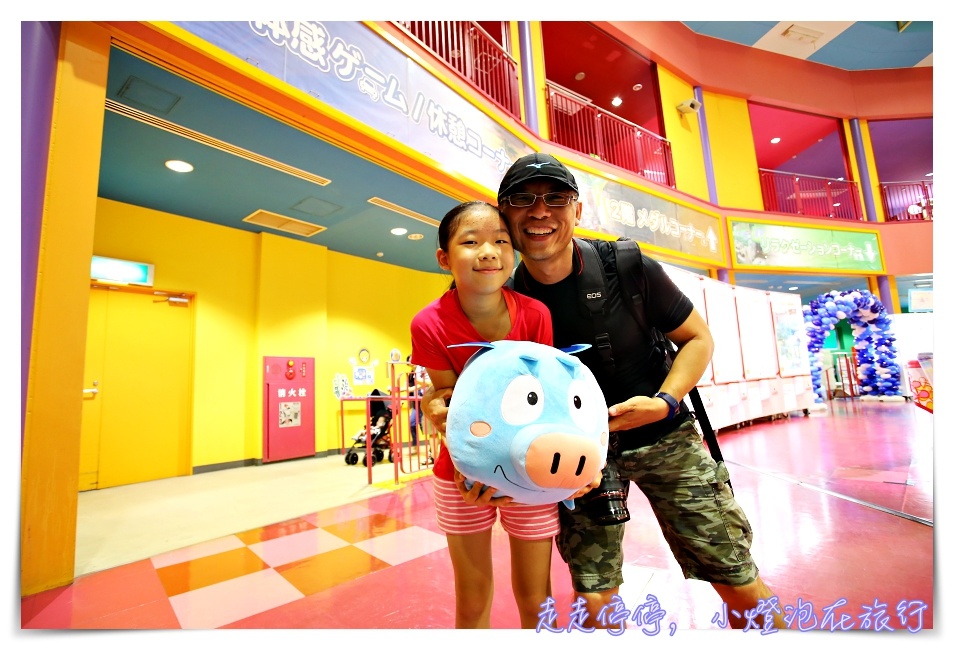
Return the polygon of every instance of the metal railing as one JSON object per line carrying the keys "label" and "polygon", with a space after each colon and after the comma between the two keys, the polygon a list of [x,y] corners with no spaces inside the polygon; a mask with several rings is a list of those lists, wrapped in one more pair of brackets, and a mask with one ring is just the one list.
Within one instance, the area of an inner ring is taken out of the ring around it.
{"label": "metal railing", "polygon": [[551,141],[592,157],[628,170],[644,178],[669,187],[675,187],[671,148],[669,141],[637,125],[627,121],[594,105],[592,101],[548,80],[547,87],[548,114]]}
{"label": "metal railing", "polygon": [[863,219],[857,182],[788,173],[759,168],[760,180],[765,210],[771,212],[859,221]]}
{"label": "metal railing", "polygon": [[881,184],[881,199],[886,221],[928,221],[933,220],[933,182],[890,182]]}
{"label": "metal railing", "polygon": [[471,83],[492,101],[512,116],[521,119],[516,61],[485,31],[476,22],[462,21],[393,21],[401,28]]}

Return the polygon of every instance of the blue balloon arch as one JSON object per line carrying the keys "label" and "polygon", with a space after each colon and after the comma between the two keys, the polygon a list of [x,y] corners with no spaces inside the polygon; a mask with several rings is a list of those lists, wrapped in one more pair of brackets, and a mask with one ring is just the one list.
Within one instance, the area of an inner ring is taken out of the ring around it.
{"label": "blue balloon arch", "polygon": [[854,348],[857,353],[857,374],[862,398],[902,397],[901,386],[901,368],[895,360],[897,353],[894,336],[891,330],[891,321],[879,299],[868,290],[832,291],[822,294],[803,307],[811,364],[811,372],[816,403],[826,401],[822,381],[822,362],[819,353],[829,332],[834,329],[839,321],[848,319],[854,336]]}

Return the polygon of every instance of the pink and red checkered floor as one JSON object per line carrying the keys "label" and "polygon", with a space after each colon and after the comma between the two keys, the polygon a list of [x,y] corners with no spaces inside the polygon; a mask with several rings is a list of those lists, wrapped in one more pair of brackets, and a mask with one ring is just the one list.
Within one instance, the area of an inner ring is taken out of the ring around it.
{"label": "pink and red checkered floor", "polygon": [[[719,433],[720,445],[732,473],[732,484],[755,532],[753,552],[765,582],[775,591],[781,607],[804,614],[810,603],[821,629],[839,625],[907,638],[911,629],[934,627],[933,417],[912,404],[834,400],[830,412],[782,419]],[[166,629],[261,628],[367,629],[454,628],[452,573],[444,536],[436,527],[430,479],[425,477],[385,495],[231,535],[76,579],[71,585],[21,599],[22,628]],[[645,500],[635,489],[630,496],[631,519],[625,538],[625,582],[619,595],[631,611],[653,595],[664,612],[662,629],[713,629],[722,603],[708,584],[683,579]],[[509,552],[506,534],[495,528],[493,544],[496,593],[491,619],[494,628],[519,628],[509,581]],[[572,592],[563,562],[554,551],[552,573],[557,628],[569,624]]]}

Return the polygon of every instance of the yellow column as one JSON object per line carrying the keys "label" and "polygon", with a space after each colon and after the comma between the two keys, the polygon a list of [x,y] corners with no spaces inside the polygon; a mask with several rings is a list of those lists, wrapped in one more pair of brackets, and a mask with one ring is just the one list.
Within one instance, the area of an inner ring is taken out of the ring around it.
{"label": "yellow column", "polygon": [[105,29],[88,22],[63,22],[51,133],[46,193],[41,230],[35,308],[21,466],[21,596],[68,584],[73,580],[78,494],[79,452],[88,297],[110,39]]}

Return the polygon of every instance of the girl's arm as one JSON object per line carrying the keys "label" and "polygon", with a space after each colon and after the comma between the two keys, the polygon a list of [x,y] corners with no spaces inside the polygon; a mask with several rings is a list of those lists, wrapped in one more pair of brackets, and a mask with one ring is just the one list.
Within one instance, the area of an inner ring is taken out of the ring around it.
{"label": "girl's arm", "polygon": [[[476,482],[468,489],[465,484],[466,478],[455,468],[454,479],[466,503],[473,505],[483,506],[488,505],[498,507],[510,505],[513,501],[513,497],[493,497],[498,489],[491,487],[484,488],[482,483]],[[440,391],[453,388],[456,383],[458,376],[453,370],[437,370],[426,368],[431,380],[431,386],[427,392]],[[446,426],[446,406],[442,410],[442,425],[439,429],[443,436]]]}

